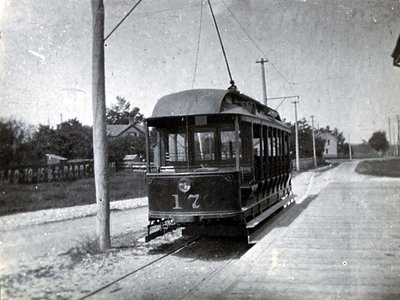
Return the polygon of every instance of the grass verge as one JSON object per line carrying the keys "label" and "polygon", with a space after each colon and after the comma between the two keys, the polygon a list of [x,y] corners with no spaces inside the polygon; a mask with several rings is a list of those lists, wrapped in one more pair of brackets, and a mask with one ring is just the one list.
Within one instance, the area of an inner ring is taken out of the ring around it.
{"label": "grass verge", "polygon": [[400,177],[400,158],[395,158],[393,159],[385,159],[367,160],[361,161],[357,166],[355,170],[361,174],[379,176],[396,177]]}
{"label": "grass verge", "polygon": [[[0,216],[16,213],[34,211],[43,209],[69,207],[79,205],[91,204],[96,203],[94,178],[84,178],[78,180],[70,181],[29,184],[0,184]],[[110,201],[143,197],[147,195],[147,191],[145,183],[145,173],[133,172],[118,172],[110,174]]]}

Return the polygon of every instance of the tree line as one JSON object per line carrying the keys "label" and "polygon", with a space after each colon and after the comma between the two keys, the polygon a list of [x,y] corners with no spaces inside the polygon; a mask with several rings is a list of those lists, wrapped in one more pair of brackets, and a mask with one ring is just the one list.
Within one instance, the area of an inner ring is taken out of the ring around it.
{"label": "tree line", "polygon": [[[75,117],[59,124],[55,128],[48,125],[40,125],[36,128],[14,119],[0,120],[0,169],[24,165],[32,165],[44,163],[45,154],[55,154],[69,159],[93,159],[93,147],[92,126],[83,125]],[[116,162],[121,162],[126,154],[132,154],[145,155],[145,137],[129,136],[109,137],[108,141],[109,153],[109,161]],[[125,124],[141,124],[143,120],[143,115],[138,107],[131,108],[130,103],[123,97],[117,96],[117,102],[107,109],[106,116],[108,125]],[[305,118],[298,121],[299,150],[300,157],[313,157],[312,128]],[[389,149],[389,144],[386,138],[386,133],[382,131],[376,131],[370,138],[368,145],[383,155]],[[338,144],[338,156],[347,156],[349,149],[349,144],[345,142],[344,134],[336,128],[332,129],[328,126],[317,131],[322,132],[328,132],[336,137]],[[316,152],[317,157],[322,157],[324,149],[325,141],[316,134],[315,138]],[[287,123],[292,127],[291,148],[292,158],[295,158],[295,124]]]}
{"label": "tree line", "polygon": [[[67,159],[93,159],[93,144],[92,127],[83,124],[75,118],[61,123],[53,127],[41,124],[36,128],[21,121],[12,118],[7,120],[3,119],[0,120],[0,169],[24,165],[35,165],[44,163],[45,154],[55,154],[63,157]],[[108,137],[109,155],[109,161],[120,162],[126,154],[133,153],[145,156],[145,145],[144,138],[132,136],[124,136],[122,137]],[[143,119],[143,115],[138,107],[131,108],[129,103],[124,97],[117,97],[117,103],[108,108],[106,116],[107,124],[111,125],[132,123],[136,125],[142,123]]]}
{"label": "tree line", "polygon": [[[304,117],[297,122],[298,131],[299,147],[299,154],[300,158],[306,158],[313,157],[313,146],[312,127]],[[324,128],[321,128],[315,131],[315,140],[316,156],[322,158],[325,147],[325,140],[317,135],[320,133],[330,133],[336,137],[338,146],[338,156],[345,156],[348,152],[348,143],[346,143],[343,134],[339,129],[335,128],[332,130],[329,125]],[[295,125],[290,123],[287,124],[292,127],[291,128],[292,133],[291,137],[290,148],[291,155],[294,160],[295,156]]]}

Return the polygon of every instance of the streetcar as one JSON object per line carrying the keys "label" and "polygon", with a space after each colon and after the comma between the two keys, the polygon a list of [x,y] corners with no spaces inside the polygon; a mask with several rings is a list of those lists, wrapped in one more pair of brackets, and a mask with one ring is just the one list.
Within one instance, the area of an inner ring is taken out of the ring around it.
{"label": "streetcar", "polygon": [[147,163],[146,181],[148,189],[149,219],[147,241],[179,227],[185,228],[185,232],[215,233],[219,235],[250,235],[254,229],[269,216],[284,206],[291,203],[291,175],[292,167],[289,150],[290,127],[281,120],[278,112],[245,95],[234,89],[193,89],[167,95],[158,100],[151,117],[145,119]]}

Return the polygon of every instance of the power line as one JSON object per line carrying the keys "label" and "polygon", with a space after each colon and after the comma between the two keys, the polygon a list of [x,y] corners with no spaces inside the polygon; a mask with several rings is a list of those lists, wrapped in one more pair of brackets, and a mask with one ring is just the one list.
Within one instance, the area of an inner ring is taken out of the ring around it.
{"label": "power line", "polygon": [[143,0],[139,0],[125,16],[114,28],[105,38],[103,41],[104,43],[116,30],[125,20],[133,11],[142,1]]}
{"label": "power line", "polygon": [[[250,34],[242,25],[232,11],[224,1],[225,0],[222,0],[222,2],[226,8],[230,13],[239,26],[248,37],[250,40],[258,50],[264,57],[268,57],[267,56],[264,52],[258,45],[255,41]],[[289,85],[289,87],[293,93],[295,93],[294,92],[291,86],[292,83],[283,75],[275,65],[275,64],[270,61],[269,60],[270,63],[273,67],[278,73]]]}
{"label": "power line", "polygon": [[277,109],[283,104],[286,99],[285,97],[275,109],[275,110],[279,110]]}
{"label": "power line", "polygon": [[282,101],[280,103],[275,109],[276,110],[281,106],[286,99],[290,98],[294,98],[298,99],[300,97],[298,96],[284,96],[282,97],[276,97],[268,98],[268,100],[278,100],[282,99]]}
{"label": "power line", "polygon": [[233,13],[231,10],[224,1],[225,0],[222,0],[222,2],[225,6],[228,11],[229,11],[233,18],[238,24],[241,29],[245,32],[248,37],[259,51],[264,57],[266,57],[265,53],[263,51],[258,45],[249,33],[242,25],[237,18]]}

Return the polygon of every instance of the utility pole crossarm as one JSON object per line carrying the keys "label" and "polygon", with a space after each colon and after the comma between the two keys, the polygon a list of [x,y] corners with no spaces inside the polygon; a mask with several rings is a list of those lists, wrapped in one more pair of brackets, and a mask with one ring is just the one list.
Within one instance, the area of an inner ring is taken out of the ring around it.
{"label": "utility pole crossarm", "polygon": [[267,100],[278,100],[287,99],[294,98],[299,99],[299,96],[295,95],[290,96],[276,97],[267,98],[269,99]]}

